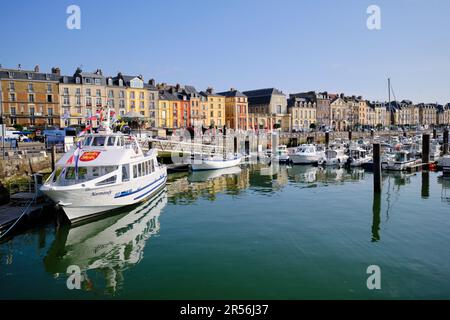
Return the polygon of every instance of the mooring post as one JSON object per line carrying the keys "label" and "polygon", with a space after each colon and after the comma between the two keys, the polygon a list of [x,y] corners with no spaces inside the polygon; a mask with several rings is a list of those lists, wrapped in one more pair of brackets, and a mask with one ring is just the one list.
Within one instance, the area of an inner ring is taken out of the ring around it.
{"label": "mooring post", "polygon": [[54,144],[51,149],[51,167],[52,173],[55,169],[55,165],[56,153],[56,147]]}
{"label": "mooring post", "polygon": [[382,186],[381,183],[381,147],[379,143],[374,143],[373,146],[373,164],[374,184],[374,192],[377,193],[381,193]]}
{"label": "mooring post", "polygon": [[273,132],[272,135],[272,157],[276,157],[278,155],[276,155],[278,143],[278,136],[276,132]]}
{"label": "mooring post", "polygon": [[422,173],[422,180],[421,193],[421,197],[424,199],[429,198],[429,171],[427,170],[423,170]]}
{"label": "mooring post", "polygon": [[234,138],[234,154],[237,154],[238,152],[238,139],[236,135]]}
{"label": "mooring post", "polygon": [[371,129],[370,134],[372,141],[374,138],[374,129]]}
{"label": "mooring post", "polygon": [[298,145],[298,138],[296,137],[294,137],[292,142],[292,146],[295,147],[299,146]]}
{"label": "mooring post", "polygon": [[430,161],[430,135],[428,134],[423,134],[422,143],[422,161],[423,165],[428,165]]}
{"label": "mooring post", "polygon": [[244,145],[245,153],[246,155],[250,155],[250,143],[249,139],[246,139],[245,142],[245,147]]}
{"label": "mooring post", "polygon": [[329,131],[326,131],[325,134],[325,143],[327,149],[329,146]]}
{"label": "mooring post", "polygon": [[437,132],[436,128],[433,128],[433,139],[437,139]]}
{"label": "mooring post", "polygon": [[381,193],[374,193],[373,198],[373,211],[372,232],[372,242],[376,242],[380,240],[380,232],[381,212]]}
{"label": "mooring post", "polygon": [[348,138],[351,143],[352,137],[352,132],[350,129],[348,132]]}
{"label": "mooring post", "polygon": [[449,139],[449,133],[448,128],[445,128],[443,135],[443,146],[444,150],[443,151],[444,155],[447,154],[448,154],[449,150],[449,145],[448,147]]}

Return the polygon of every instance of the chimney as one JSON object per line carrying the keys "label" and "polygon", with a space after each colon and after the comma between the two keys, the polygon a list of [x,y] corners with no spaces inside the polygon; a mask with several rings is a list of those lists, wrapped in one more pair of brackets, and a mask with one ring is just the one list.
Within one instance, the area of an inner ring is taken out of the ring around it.
{"label": "chimney", "polygon": [[60,68],[58,67],[53,67],[51,70],[52,74],[54,74],[58,76],[60,76]]}
{"label": "chimney", "polygon": [[155,79],[150,79],[148,83],[150,86],[155,86],[155,83],[156,85]]}
{"label": "chimney", "polygon": [[215,91],[214,90],[212,87],[208,87],[206,91],[207,91],[207,93],[211,94]]}
{"label": "chimney", "polygon": [[39,65],[36,65],[34,69],[34,72],[39,73],[40,71]]}
{"label": "chimney", "polygon": [[102,75],[102,70],[101,69],[97,69],[95,73],[98,75]]}
{"label": "chimney", "polygon": [[180,84],[176,84],[176,87],[175,88],[178,93],[180,90]]}
{"label": "chimney", "polygon": [[143,76],[141,74],[137,77],[142,80],[143,80]]}
{"label": "chimney", "polygon": [[21,70],[22,67],[21,64],[18,64],[18,70]]}
{"label": "chimney", "polygon": [[236,89],[234,88],[230,88],[230,91],[236,91]]}
{"label": "chimney", "polygon": [[341,99],[345,98],[344,97],[344,93],[341,93],[340,96]]}

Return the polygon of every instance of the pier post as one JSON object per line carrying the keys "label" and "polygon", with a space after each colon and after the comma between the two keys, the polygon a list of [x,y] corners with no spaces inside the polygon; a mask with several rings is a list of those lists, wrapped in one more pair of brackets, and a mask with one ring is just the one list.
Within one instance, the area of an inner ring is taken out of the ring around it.
{"label": "pier post", "polygon": [[246,139],[245,142],[245,147],[244,145],[245,153],[246,155],[250,155],[250,143],[249,139]]}
{"label": "pier post", "polygon": [[428,134],[423,134],[422,143],[422,161],[423,165],[428,165],[430,161],[430,135]]}
{"label": "pier post", "polygon": [[278,144],[278,137],[277,133],[273,132],[275,133],[272,133],[272,144],[271,142],[272,148],[272,157],[275,157],[276,155],[277,148]]}
{"label": "pier post", "polygon": [[325,134],[325,143],[327,149],[329,146],[329,131],[326,131]]}
{"label": "pier post", "polygon": [[374,143],[373,146],[373,164],[374,184],[374,193],[381,193],[382,186],[381,181],[381,147],[379,143]]}
{"label": "pier post", "polygon": [[429,198],[429,171],[427,170],[423,170],[422,173],[422,181],[421,192],[421,196],[424,200],[425,199]]}
{"label": "pier post", "polygon": [[445,128],[443,135],[443,153],[444,155],[449,153],[449,132],[448,128]]}
{"label": "pier post", "polygon": [[348,139],[351,143],[352,137],[352,132],[350,129],[348,132]]}
{"label": "pier post", "polygon": [[376,242],[380,240],[380,233],[381,211],[381,193],[374,193],[373,198],[373,211],[372,232],[372,242]]}
{"label": "pier post", "polygon": [[56,147],[54,144],[51,149],[51,167],[52,173],[55,169],[55,165],[56,153]]}
{"label": "pier post", "polygon": [[433,139],[437,139],[437,131],[434,127],[433,130]]}
{"label": "pier post", "polygon": [[370,134],[372,141],[374,138],[374,129],[371,129]]}
{"label": "pier post", "polygon": [[234,138],[234,147],[233,151],[234,149],[234,154],[237,154],[238,152],[238,139],[236,135]]}

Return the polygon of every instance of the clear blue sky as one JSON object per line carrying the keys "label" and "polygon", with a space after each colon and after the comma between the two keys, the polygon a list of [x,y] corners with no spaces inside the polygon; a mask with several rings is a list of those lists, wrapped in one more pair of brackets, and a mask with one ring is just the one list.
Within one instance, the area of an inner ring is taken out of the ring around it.
{"label": "clear blue sky", "polygon": [[[14,67],[20,62],[25,69],[39,64],[42,70],[48,70],[53,66],[60,66],[64,74],[72,74],[77,66],[82,65],[85,71],[101,68],[108,75],[120,71],[126,74],[143,74],[146,80],[153,77],[158,82],[193,84],[200,90],[212,85],[218,91],[233,87],[244,90],[275,86],[286,93],[310,90],[323,90],[360,95],[370,99],[387,99],[386,77],[390,76],[397,99],[408,98],[416,102],[450,102],[450,0],[388,0],[342,0],[280,0],[276,1],[260,0],[108,0],[70,0],[1,1],[0,62],[3,67]],[[81,6],[81,30],[67,30],[66,25],[66,9],[71,3]],[[367,8],[371,3],[381,6],[381,31],[371,31],[366,28]]]}

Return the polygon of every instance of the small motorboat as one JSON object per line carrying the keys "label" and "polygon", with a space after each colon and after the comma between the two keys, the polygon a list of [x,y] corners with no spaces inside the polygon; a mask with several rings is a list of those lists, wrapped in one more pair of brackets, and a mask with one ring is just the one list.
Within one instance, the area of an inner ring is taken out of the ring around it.
{"label": "small motorboat", "polygon": [[205,156],[199,159],[193,159],[192,163],[190,164],[192,171],[209,170],[214,170],[227,168],[237,166],[241,163],[242,156],[238,154],[222,156],[220,155],[215,155]]}
{"label": "small motorboat", "polygon": [[315,145],[311,144],[303,144],[296,148],[289,149],[289,158],[291,163],[296,164],[318,164],[322,160],[324,156],[324,152],[319,150]]}
{"label": "small motorboat", "polygon": [[351,148],[349,151],[349,156],[347,160],[347,165],[351,167],[361,167],[368,163],[372,162],[372,158],[368,153],[368,151],[362,148],[356,147],[358,148]]}
{"label": "small motorboat", "polygon": [[385,161],[382,162],[382,169],[392,171],[405,171],[416,163],[416,160],[413,155],[409,152],[405,150],[401,150],[395,152],[393,157],[385,158]]}
{"label": "small motorboat", "polygon": [[345,153],[345,149],[329,149],[325,151],[325,155],[321,163],[322,165],[327,166],[336,166],[347,163],[348,156]]}
{"label": "small motorboat", "polygon": [[288,150],[286,145],[279,145],[277,148],[275,157],[279,160],[278,161],[282,163],[285,163],[289,162],[289,155]]}

